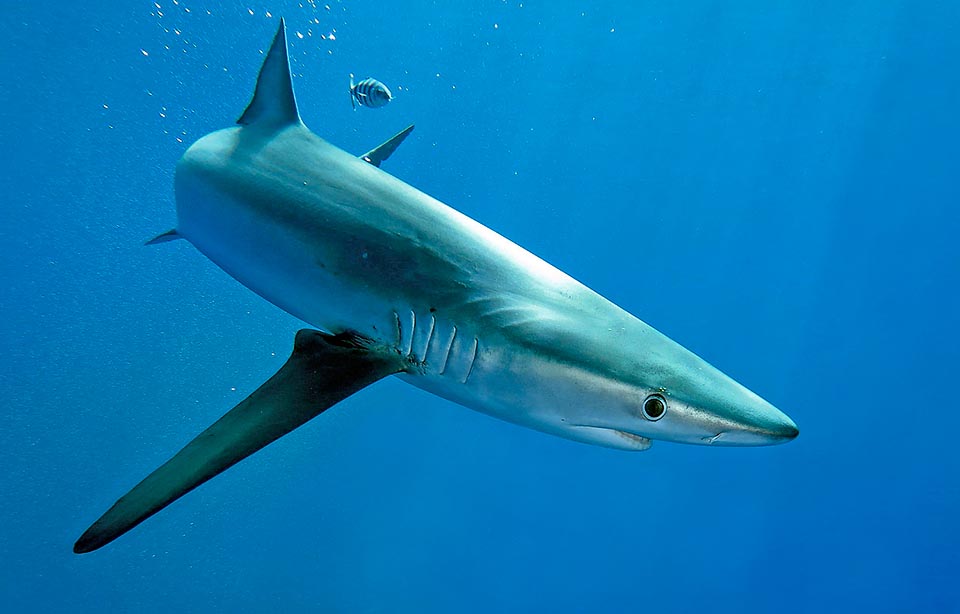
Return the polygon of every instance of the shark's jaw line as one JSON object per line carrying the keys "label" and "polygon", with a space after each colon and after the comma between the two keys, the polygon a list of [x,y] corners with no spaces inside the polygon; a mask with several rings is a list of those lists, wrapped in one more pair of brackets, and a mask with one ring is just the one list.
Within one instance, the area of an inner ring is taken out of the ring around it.
{"label": "shark's jaw line", "polygon": [[470,408],[540,431],[587,443],[632,451],[647,450],[655,439],[706,445],[767,445],[792,439],[799,431],[787,416],[689,351],[546,262],[484,226],[378,168],[413,130],[411,126],[359,157],[344,152],[311,132],[300,119],[290,72],[283,20],[263,63],[253,98],[235,126],[203,136],[184,153],[175,172],[178,227],[149,242],[158,243],[184,238],[235,279],[284,310],[320,329],[299,331],[289,360],[275,375],[119,500],[76,542],[75,553],[90,552],[106,544],[189,491],[366,386],[391,375]]}
{"label": "shark's jaw line", "polygon": [[591,443],[604,446],[635,451],[648,450],[652,445],[652,439],[637,434],[622,430],[599,426],[583,425],[569,425],[585,436],[586,440],[595,439]]}

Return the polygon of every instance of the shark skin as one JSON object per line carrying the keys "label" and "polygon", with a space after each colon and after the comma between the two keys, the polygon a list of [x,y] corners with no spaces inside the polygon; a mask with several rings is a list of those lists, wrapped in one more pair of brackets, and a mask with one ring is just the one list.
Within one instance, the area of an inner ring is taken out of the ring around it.
{"label": "shark skin", "polygon": [[378,168],[412,130],[411,126],[360,158],[343,151],[311,132],[300,119],[292,86],[283,19],[261,70],[253,99],[235,126],[203,136],[183,154],[175,173],[178,226],[148,243],[185,239],[232,277],[270,302],[320,330],[299,332],[291,358],[272,378],[114,504],[74,545],[75,553],[99,549],[189,491],[369,384],[393,374],[430,393],[503,420],[576,441],[626,450],[647,450],[654,440],[720,446],[759,446],[789,441],[799,434],[789,417],[688,350],[561,271],[488,228]]}
{"label": "shark skin", "polygon": [[[788,441],[798,434],[795,424],[784,414],[689,351],[562,272],[488,228],[370,164],[331,145],[310,131],[293,111],[281,122],[253,123],[208,134],[190,147],[179,163],[176,174],[178,233],[234,278],[280,308],[322,330],[334,333],[353,331],[396,349],[418,368],[400,376],[416,386],[460,404],[504,420],[571,439],[625,449],[646,449],[653,439],[711,445],[762,445]],[[660,420],[645,419],[641,405],[650,394],[663,395],[667,410]],[[282,25],[263,69],[274,59],[285,67],[285,37]]]}

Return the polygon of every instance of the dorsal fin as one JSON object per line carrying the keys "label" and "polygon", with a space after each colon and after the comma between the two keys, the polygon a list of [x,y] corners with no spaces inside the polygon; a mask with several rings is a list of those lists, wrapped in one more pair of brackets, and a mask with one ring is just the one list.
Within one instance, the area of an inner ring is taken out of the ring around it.
{"label": "dorsal fin", "polygon": [[377,147],[359,157],[375,166],[379,167],[381,163],[389,157],[409,134],[414,129],[412,124]]}
{"label": "dorsal fin", "polygon": [[244,125],[262,125],[267,127],[278,128],[291,124],[301,122],[297,107],[293,89],[288,56],[284,21],[281,17],[278,30],[269,49],[259,74],[253,98],[237,123]]}

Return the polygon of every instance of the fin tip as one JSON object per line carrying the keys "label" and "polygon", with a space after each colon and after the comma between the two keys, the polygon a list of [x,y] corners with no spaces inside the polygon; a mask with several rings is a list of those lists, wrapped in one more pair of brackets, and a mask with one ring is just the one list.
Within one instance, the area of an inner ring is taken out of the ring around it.
{"label": "fin tip", "polygon": [[89,528],[75,543],[73,547],[73,553],[78,554],[85,554],[98,549],[104,544],[100,543],[89,535]]}
{"label": "fin tip", "polygon": [[145,242],[144,245],[154,245],[176,240],[183,238],[175,228],[160,234]]}

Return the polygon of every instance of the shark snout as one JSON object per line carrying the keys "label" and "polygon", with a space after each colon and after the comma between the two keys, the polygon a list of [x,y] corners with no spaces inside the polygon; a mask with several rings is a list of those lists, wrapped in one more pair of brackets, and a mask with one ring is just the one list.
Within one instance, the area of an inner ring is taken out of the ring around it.
{"label": "shark snout", "polygon": [[766,402],[760,402],[759,406],[754,405],[749,412],[736,416],[731,420],[734,424],[733,428],[720,430],[713,437],[707,438],[707,443],[722,445],[752,446],[773,445],[790,441],[799,436],[799,429],[793,420],[783,412]]}
{"label": "shark snout", "polygon": [[799,429],[793,420],[778,410],[781,419],[772,425],[766,427],[763,431],[764,436],[773,439],[774,443],[778,443],[792,440],[799,435]]}

